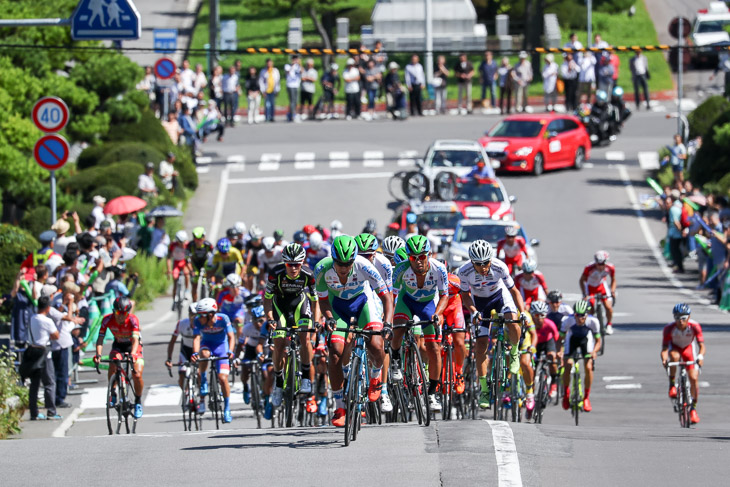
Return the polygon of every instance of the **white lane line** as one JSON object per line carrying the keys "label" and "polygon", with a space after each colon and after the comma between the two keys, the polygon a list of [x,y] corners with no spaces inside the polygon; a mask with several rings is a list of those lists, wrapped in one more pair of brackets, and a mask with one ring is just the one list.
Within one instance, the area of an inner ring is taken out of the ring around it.
{"label": "white lane line", "polygon": [[196,171],[198,174],[202,174],[210,172],[210,167],[206,166],[198,166],[197,168],[196,166]]}
{"label": "white lane line", "polygon": [[260,160],[258,167],[258,170],[263,171],[275,171],[279,169],[280,163],[282,157],[281,153],[265,153],[261,155]]}
{"label": "white lane line", "polygon": [[603,381],[609,382],[616,381],[622,381],[631,380],[635,377],[631,376],[605,376],[604,378],[603,376]]}
{"label": "white lane line", "polygon": [[574,302],[582,299],[584,295],[577,293],[564,293],[563,296],[563,301],[566,302]]}
{"label": "white lane line", "polygon": [[706,381],[701,381],[697,383],[700,388],[708,388],[710,387],[710,383]]}
{"label": "white lane line", "polygon": [[606,160],[615,161],[624,161],[625,159],[625,153],[622,151],[607,151],[605,154],[605,158]]}
{"label": "white lane line", "polygon": [[350,165],[349,156],[350,158],[349,152],[345,151],[334,151],[329,153],[329,168],[348,168]]}
{"label": "white lane line", "polygon": [[398,166],[404,167],[405,166],[416,166],[416,159],[420,153],[415,150],[409,150],[407,151],[403,151],[398,154],[398,158],[397,162]]}
{"label": "white lane line", "polygon": [[656,151],[639,151],[638,154],[638,159],[640,167],[644,170],[654,170],[659,169],[660,166],[658,154]]}
{"label": "white lane line", "polygon": [[217,238],[221,223],[222,215],[225,204],[229,177],[229,166],[225,166],[221,172],[221,177],[215,206],[213,216],[210,237],[214,239]]}
{"label": "white lane line", "polygon": [[196,163],[199,165],[212,163],[212,157],[204,156],[200,156],[202,157],[196,157]]}
{"label": "white lane line", "polygon": [[227,157],[227,163],[234,164],[241,164],[245,163],[245,156],[243,155],[232,155]]}
{"label": "white lane line", "polygon": [[486,420],[491,427],[498,470],[498,485],[501,487],[521,487],[522,483],[518,457],[513,434],[508,422],[498,421]]}
{"label": "white lane line", "polygon": [[393,172],[378,172],[376,173],[363,173],[341,174],[330,174],[312,175],[292,176],[270,177],[265,177],[241,179],[232,179],[228,180],[228,185],[237,184],[251,184],[266,183],[289,182],[316,181],[344,180],[357,179],[370,179],[387,178],[392,177]]}
{"label": "white lane line", "polygon": [[84,408],[75,408],[70,415],[66,417],[60,425],[52,433],[52,437],[64,437],[67,431],[73,426],[74,422],[78,421],[80,415],[84,412]]}
{"label": "white lane line", "polygon": [[373,151],[364,151],[363,156],[363,167],[382,167],[384,164],[384,155],[383,151]]}
{"label": "white lane line", "polygon": [[160,324],[165,323],[171,318],[175,312],[168,310],[159,318],[153,322],[149,324],[143,325],[139,325],[146,331],[154,328]]}
{"label": "white lane line", "polygon": [[621,390],[636,389],[640,389],[642,388],[641,384],[635,383],[631,383],[627,384],[607,384],[605,387],[610,390]]}
{"label": "white lane line", "polygon": [[[174,413],[145,413],[143,418],[153,418],[176,417],[180,417],[182,412],[176,412]],[[244,410],[232,410],[231,413],[233,417],[253,417],[253,411],[249,408]],[[95,416],[91,417],[83,417],[76,419],[76,422],[84,422],[101,421],[106,420],[106,416]],[[211,416],[208,410],[203,416],[203,421],[210,420]],[[136,436],[154,436],[151,434],[139,434]],[[208,431],[208,433],[212,433],[214,431]],[[198,432],[198,434],[203,434],[202,432]],[[170,436],[168,434],[164,436]],[[155,436],[160,436],[159,434]]]}
{"label": "white lane line", "polygon": [[309,169],[314,169],[315,165],[315,152],[299,152],[295,154],[294,169],[298,170]]}
{"label": "white lane line", "polygon": [[583,164],[583,168],[594,168],[594,163],[588,162],[584,162]]}
{"label": "white lane line", "polygon": [[87,392],[82,396],[81,401],[80,408],[84,409],[105,408],[107,390],[107,386],[97,387],[83,389]]}
{"label": "white lane line", "polygon": [[245,163],[233,163],[228,166],[231,172],[240,172],[245,171]]}
{"label": "white lane line", "polygon": [[160,406],[175,406],[180,404],[182,393],[180,387],[176,384],[155,384],[146,388],[148,392],[143,403],[145,407]]}

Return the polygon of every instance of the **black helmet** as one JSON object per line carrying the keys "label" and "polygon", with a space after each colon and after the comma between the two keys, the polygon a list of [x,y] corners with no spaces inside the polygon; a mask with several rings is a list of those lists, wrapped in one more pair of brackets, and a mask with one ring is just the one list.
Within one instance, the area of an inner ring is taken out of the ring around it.
{"label": "black helmet", "polygon": [[367,220],[365,227],[363,229],[362,233],[372,233],[376,232],[377,228],[377,224],[375,220],[371,218]]}
{"label": "black helmet", "polygon": [[113,306],[114,311],[118,313],[127,313],[131,311],[132,305],[131,301],[125,296],[120,296],[114,301]]}
{"label": "black helmet", "polygon": [[261,295],[257,294],[252,294],[245,299],[244,304],[249,308],[253,308],[262,304],[262,299]]}
{"label": "black helmet", "polygon": [[306,241],[307,241],[307,237],[306,233],[300,230],[296,232],[295,232],[293,236],[293,241],[300,244]]}

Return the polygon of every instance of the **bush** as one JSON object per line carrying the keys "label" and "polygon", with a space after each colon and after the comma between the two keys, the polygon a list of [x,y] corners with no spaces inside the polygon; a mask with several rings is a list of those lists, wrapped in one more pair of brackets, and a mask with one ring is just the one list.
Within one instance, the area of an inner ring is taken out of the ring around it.
{"label": "bush", "polygon": [[132,161],[137,163],[142,167],[148,162],[153,162],[156,164],[165,159],[164,153],[152,145],[141,142],[119,142],[109,149],[98,161],[98,166],[107,165],[121,161]]}
{"label": "bush", "polygon": [[695,185],[702,186],[706,183],[720,180],[726,174],[730,171],[730,137],[728,137],[730,126],[730,111],[726,111],[716,119],[703,139],[703,144],[697,153],[694,161],[690,169],[690,177]]}
{"label": "bush", "polygon": [[690,138],[692,139],[698,136],[707,136],[708,138],[713,134],[708,134],[709,130],[720,115],[730,110],[730,102],[724,97],[719,95],[710,97],[703,102],[688,115],[690,131]]}
{"label": "bush", "polygon": [[143,173],[144,170],[142,165],[133,161],[124,161],[106,165],[101,165],[84,170],[69,178],[63,182],[63,186],[64,190],[74,193],[79,193],[87,200],[95,195],[97,188],[105,186],[115,186],[125,194],[136,194],[137,183],[139,175]]}
{"label": "bush", "polygon": [[81,170],[96,166],[105,154],[114,148],[117,145],[113,143],[101,143],[103,144],[90,145],[81,152],[76,162],[77,168]]}
{"label": "bush", "polygon": [[116,185],[106,185],[100,187],[95,190],[95,195],[100,195],[107,199],[107,201],[111,200],[117,197],[126,195],[126,193]]}
{"label": "bush", "polygon": [[45,231],[50,229],[51,225],[51,209],[47,206],[39,206],[33,208],[26,212],[21,222],[21,226],[31,234],[36,236]]}
{"label": "bush", "polygon": [[146,143],[156,148],[159,152],[164,153],[172,149],[174,145],[159,121],[151,110],[147,109],[142,112],[138,122],[115,125],[107,134],[106,140],[113,142],[126,142],[133,141],[136,143]]}
{"label": "bush", "polygon": [[135,258],[128,262],[127,266],[129,274],[139,273],[139,284],[134,295],[134,299],[140,308],[151,302],[160,295],[167,291],[171,283],[166,274],[166,261],[140,252]]}
{"label": "bush", "polygon": [[[28,389],[19,385],[19,377],[14,367],[12,357],[0,350],[0,439],[5,439],[10,435],[20,432],[19,424],[24,410],[28,407]],[[15,397],[16,404],[12,404]]]}
{"label": "bush", "polygon": [[5,291],[11,289],[23,260],[31,253],[40,249],[40,245],[33,235],[26,231],[18,227],[7,224],[0,224],[0,290]]}

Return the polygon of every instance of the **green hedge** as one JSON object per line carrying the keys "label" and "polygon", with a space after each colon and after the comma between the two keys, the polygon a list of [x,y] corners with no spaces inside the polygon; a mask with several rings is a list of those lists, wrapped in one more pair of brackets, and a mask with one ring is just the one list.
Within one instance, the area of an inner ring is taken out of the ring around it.
{"label": "green hedge", "polygon": [[708,132],[720,115],[730,110],[730,102],[725,97],[717,95],[709,97],[693,110],[688,116],[690,131],[690,138],[692,139],[700,135],[704,137]]}
{"label": "green hedge", "polygon": [[148,162],[158,163],[165,158],[165,154],[152,145],[141,142],[119,142],[110,147],[98,161],[98,165],[107,165],[121,161],[133,161],[143,166]]}
{"label": "green hedge", "polygon": [[149,144],[157,148],[160,152],[165,153],[175,147],[168,135],[155,115],[151,110],[146,110],[142,113],[138,122],[115,125],[109,132],[106,137],[106,141],[111,142],[132,141]]}
{"label": "green hedge", "polygon": [[726,124],[730,124],[730,111],[727,111],[715,119],[703,137],[703,144],[697,153],[694,161],[690,169],[690,177],[695,185],[702,186],[707,183],[719,181],[725,175],[730,172],[730,144],[725,137],[718,137],[718,130],[721,130]]}
{"label": "green hedge", "polygon": [[31,209],[25,213],[21,222],[21,226],[25,229],[32,235],[38,236],[43,232],[50,229],[51,225],[51,210],[49,206],[38,206]]}
{"label": "green hedge", "polygon": [[[40,244],[32,234],[18,227],[8,224],[0,224],[0,289],[4,291],[9,291],[12,287],[23,260],[31,253],[40,249]],[[48,210],[49,220],[45,231],[50,224],[50,210]]]}
{"label": "green hedge", "polygon": [[124,161],[112,164],[95,166],[79,172],[62,183],[64,190],[74,193],[81,193],[85,200],[89,200],[95,195],[98,188],[106,186],[115,186],[120,189],[123,193],[132,195],[136,193],[137,184],[139,175],[144,172],[143,166],[136,162],[132,161]]}

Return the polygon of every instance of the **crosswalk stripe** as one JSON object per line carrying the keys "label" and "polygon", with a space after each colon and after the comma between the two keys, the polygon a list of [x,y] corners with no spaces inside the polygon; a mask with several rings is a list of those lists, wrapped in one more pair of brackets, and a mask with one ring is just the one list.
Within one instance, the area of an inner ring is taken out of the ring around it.
{"label": "crosswalk stripe", "polygon": [[624,161],[625,159],[625,153],[622,151],[606,151],[605,156],[606,160],[615,161]]}
{"label": "crosswalk stripe", "polygon": [[245,171],[245,163],[236,163],[228,166],[229,171],[234,172],[240,172]]}
{"label": "crosswalk stripe", "polygon": [[180,388],[177,384],[155,384],[146,388],[147,394],[143,403],[145,407],[150,406],[166,406],[179,405],[181,400],[182,392]]}
{"label": "crosswalk stripe", "polygon": [[210,172],[210,167],[206,166],[200,167],[201,166],[197,167],[196,166],[196,171],[198,174],[202,174]]}
{"label": "crosswalk stripe", "polygon": [[643,388],[641,384],[607,384],[605,387],[610,390],[622,390],[639,389]]}
{"label": "crosswalk stripe", "polygon": [[416,163],[416,159],[419,155],[418,151],[414,150],[405,151],[399,152],[397,162],[398,166],[414,166]]}
{"label": "crosswalk stripe", "polygon": [[200,157],[196,157],[196,163],[200,165],[201,164],[208,164],[212,163],[212,157],[206,156],[202,156]]}
{"label": "crosswalk stripe", "polygon": [[241,164],[245,163],[246,159],[244,155],[232,155],[227,157],[227,163],[235,164],[236,163]]}
{"label": "crosswalk stripe", "polygon": [[660,166],[659,161],[658,153],[654,151],[643,151],[638,153],[638,158],[640,167],[644,170],[652,170],[659,169]]}
{"label": "crosswalk stripe", "polygon": [[281,153],[265,153],[260,156],[260,161],[258,167],[259,171],[275,171],[279,169],[280,163],[282,157]]}
{"label": "crosswalk stripe", "polygon": [[329,160],[330,158],[329,167],[332,168],[348,168],[350,165],[349,156],[350,158],[349,152],[345,151],[334,151],[329,153]]}
{"label": "crosswalk stripe", "polygon": [[383,151],[373,150],[364,151],[363,156],[363,167],[382,167],[384,164],[384,155]]}
{"label": "crosswalk stripe", "polygon": [[84,409],[105,408],[107,388],[106,386],[102,387],[84,388],[85,393],[81,397],[81,403],[80,408]]}
{"label": "crosswalk stripe", "polygon": [[294,168],[298,170],[307,169],[314,169],[315,165],[315,152],[300,152],[295,154]]}

